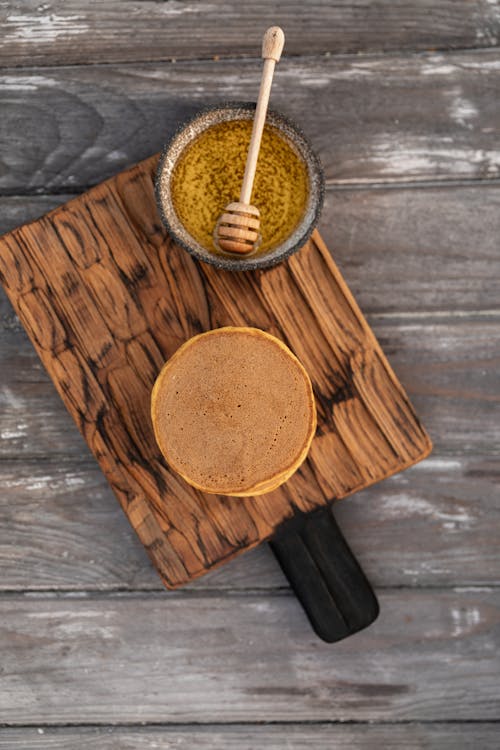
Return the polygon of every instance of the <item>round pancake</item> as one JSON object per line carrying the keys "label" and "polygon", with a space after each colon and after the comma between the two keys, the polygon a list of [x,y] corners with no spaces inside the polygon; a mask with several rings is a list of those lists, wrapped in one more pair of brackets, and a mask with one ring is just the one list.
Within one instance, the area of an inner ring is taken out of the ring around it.
{"label": "round pancake", "polygon": [[307,372],[286,345],[273,336],[255,328],[224,327],[195,336],[182,345],[163,367],[153,388],[151,409],[153,426],[158,445],[168,464],[189,483],[204,492],[237,496],[259,495],[273,490],[289,478],[298,468],[306,457],[316,429],[316,410],[311,383]]}

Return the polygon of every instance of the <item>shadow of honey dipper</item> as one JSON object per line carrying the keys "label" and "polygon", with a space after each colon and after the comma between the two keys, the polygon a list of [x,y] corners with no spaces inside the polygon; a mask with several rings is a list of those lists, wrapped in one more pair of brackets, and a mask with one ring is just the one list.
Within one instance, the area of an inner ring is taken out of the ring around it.
{"label": "shadow of honey dipper", "polygon": [[280,59],[284,44],[284,33],[280,27],[275,26],[268,29],[264,34],[262,48],[262,56],[264,63],[262,75],[243,181],[240,193],[240,200],[227,205],[217,223],[214,232],[214,243],[223,252],[235,255],[246,256],[257,250],[260,240],[260,211],[250,203],[257,163],[266,116],[275,65]]}

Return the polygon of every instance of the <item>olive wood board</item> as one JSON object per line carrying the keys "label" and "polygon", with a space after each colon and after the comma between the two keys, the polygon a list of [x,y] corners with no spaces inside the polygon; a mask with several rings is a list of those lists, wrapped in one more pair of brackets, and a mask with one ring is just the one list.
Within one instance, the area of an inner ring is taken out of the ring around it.
{"label": "olive wood board", "polygon": [[[82,433],[166,586],[175,589],[269,538],[285,520],[322,507],[385,478],[423,459],[431,451],[431,442],[317,231],[299,252],[273,269],[242,273],[224,272],[197,261],[171,241],[160,221],[154,197],[153,182],[158,159],[158,154],[102,183],[38,219],[0,238],[0,275],[8,295],[62,399]],[[155,379],[165,360],[188,338],[203,331],[226,325],[251,325],[270,332],[289,345],[307,369],[313,382],[318,412],[318,428],[307,460],[289,481],[271,493],[255,498],[234,498],[200,493],[170,471],[155,443],[150,417],[150,394]]]}

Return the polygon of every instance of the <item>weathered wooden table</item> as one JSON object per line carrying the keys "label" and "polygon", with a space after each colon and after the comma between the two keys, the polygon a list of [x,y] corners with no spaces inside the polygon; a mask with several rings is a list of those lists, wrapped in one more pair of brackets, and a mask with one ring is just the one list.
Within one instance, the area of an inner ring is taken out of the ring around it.
{"label": "weathered wooden table", "polygon": [[500,49],[500,7],[496,0],[411,0],[364,3],[288,2],[274,14],[269,3],[68,1],[42,4],[11,1],[0,21],[0,229],[6,232],[159,148],[177,123],[203,104],[255,96],[260,71],[255,55],[265,25],[281,23],[287,35],[286,54],[276,75],[272,104],[301,123],[323,160],[328,186],[320,229],[433,438],[436,449],[426,462],[340,504],[335,514],[378,592],[382,612],[374,627],[332,647],[317,640],[267,548],[254,551],[185,590],[165,592],[2,294],[1,300],[0,589],[0,749],[51,748],[239,748],[497,748],[500,744],[500,547],[499,448],[500,430]]}

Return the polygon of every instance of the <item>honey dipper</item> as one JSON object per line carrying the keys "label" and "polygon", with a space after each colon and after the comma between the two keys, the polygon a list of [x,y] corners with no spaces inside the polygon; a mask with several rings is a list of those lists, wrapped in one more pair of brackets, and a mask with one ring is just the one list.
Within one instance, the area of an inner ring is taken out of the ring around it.
{"label": "honey dipper", "polygon": [[284,44],[284,33],[280,27],[270,27],[264,34],[262,48],[262,56],[264,63],[262,75],[243,181],[241,189],[239,202],[234,202],[227,205],[217,223],[214,233],[214,240],[218,248],[224,252],[243,256],[251,253],[257,248],[259,239],[260,213],[256,207],[250,204],[257,163],[266,116],[275,65],[280,59]]}

